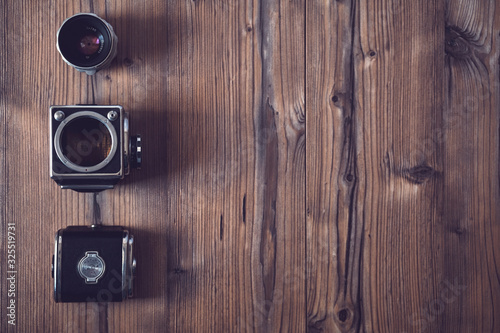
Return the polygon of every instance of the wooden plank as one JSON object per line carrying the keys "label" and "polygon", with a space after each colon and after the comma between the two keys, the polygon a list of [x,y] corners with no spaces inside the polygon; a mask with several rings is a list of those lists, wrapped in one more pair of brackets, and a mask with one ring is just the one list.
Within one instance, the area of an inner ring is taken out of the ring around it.
{"label": "wooden plank", "polygon": [[253,207],[251,211],[254,221],[251,243],[252,253],[251,261],[253,298],[253,325],[246,328],[262,332],[301,331],[305,330],[305,279],[303,274],[305,267],[305,239],[303,233],[305,214],[303,198],[305,187],[305,104],[304,87],[305,80],[304,55],[304,1],[259,1],[254,3],[254,12],[259,13],[254,23],[257,27],[254,43],[254,63],[256,67],[254,74],[254,100],[253,113],[255,133],[255,187],[250,202]]}
{"label": "wooden plank", "polygon": [[308,329],[312,332],[336,330],[355,330],[359,325],[360,311],[359,292],[361,235],[362,227],[357,211],[361,210],[356,200],[359,188],[364,182],[363,175],[358,169],[357,135],[359,130],[358,115],[362,111],[354,102],[359,98],[355,95],[353,63],[354,59],[359,53],[354,44],[357,7],[355,1],[331,2],[309,1],[307,5],[306,42],[307,81],[306,86],[307,126],[307,192],[306,196],[307,222],[307,305]]}
{"label": "wooden plank", "polygon": [[[360,1],[324,3],[308,2],[307,19],[307,85],[307,212],[308,326],[312,330],[358,331],[495,331],[494,319],[499,304],[495,238],[498,234],[498,62],[497,27],[494,2],[449,2],[446,15],[448,28],[445,39],[444,4],[439,2]],[[455,119],[457,126],[450,125],[452,116],[463,118],[468,114],[471,120]],[[442,51],[447,44],[446,69]],[[463,104],[467,102],[472,106],[467,110]]]}
{"label": "wooden plank", "polygon": [[500,325],[497,320],[500,303],[500,283],[498,278],[499,252],[497,241],[500,236],[499,149],[500,69],[498,60],[500,56],[500,45],[498,36],[500,31],[500,1],[454,1],[448,3],[446,14],[445,105],[443,117],[444,123],[443,176],[443,195],[440,202],[443,218],[441,229],[443,244],[443,279],[463,286],[449,305],[437,310],[439,314],[434,322],[427,320],[428,325],[448,328],[452,331],[500,331]]}
{"label": "wooden plank", "polygon": [[440,294],[444,277],[442,273],[444,236],[438,232],[443,221],[437,202],[444,194],[442,190],[442,174],[447,171],[443,168],[442,143],[434,141],[436,133],[442,126],[444,66],[443,48],[444,40],[444,3],[420,1],[405,2],[393,1],[361,1],[360,12],[360,47],[363,55],[356,67],[356,75],[359,79],[358,91],[360,95],[359,102],[363,110],[361,119],[362,131],[360,154],[364,155],[363,168],[366,178],[366,190],[362,197],[365,234],[364,235],[362,289],[364,329],[368,331],[409,331],[424,330],[439,331],[435,321],[423,328],[420,322],[429,306]]}

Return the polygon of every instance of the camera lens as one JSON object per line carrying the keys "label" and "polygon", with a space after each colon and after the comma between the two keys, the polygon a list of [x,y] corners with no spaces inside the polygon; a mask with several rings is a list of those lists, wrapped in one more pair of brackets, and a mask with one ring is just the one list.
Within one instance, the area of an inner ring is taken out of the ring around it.
{"label": "camera lens", "polygon": [[73,16],[64,21],[58,32],[57,39],[57,47],[63,59],[70,65],[80,71],[84,71],[88,74],[93,74],[97,71],[109,65],[116,54],[116,50],[117,38],[113,31],[112,27],[105,21],[94,14],[88,13],[81,13]]}
{"label": "camera lens", "polygon": [[84,167],[88,167],[97,165],[105,160],[110,155],[112,144],[112,138],[106,126],[98,120],[90,117],[81,117],[70,122],[66,125],[61,135],[61,145],[62,153],[68,160],[76,165]]}

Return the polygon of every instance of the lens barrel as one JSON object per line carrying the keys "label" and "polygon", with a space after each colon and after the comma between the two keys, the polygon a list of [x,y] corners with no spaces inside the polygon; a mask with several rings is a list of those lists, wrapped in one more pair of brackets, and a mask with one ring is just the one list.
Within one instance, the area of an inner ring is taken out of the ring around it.
{"label": "lens barrel", "polygon": [[108,67],[116,55],[118,38],[114,32],[112,26],[103,19],[92,13],[78,13],[64,21],[58,31],[57,36],[57,48],[63,59],[67,64],[82,72],[92,75],[103,68]]}

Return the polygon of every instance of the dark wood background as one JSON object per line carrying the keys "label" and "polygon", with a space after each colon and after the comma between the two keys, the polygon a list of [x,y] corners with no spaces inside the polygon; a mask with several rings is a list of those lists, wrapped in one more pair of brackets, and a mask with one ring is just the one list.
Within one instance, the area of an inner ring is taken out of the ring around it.
{"label": "dark wood background", "polygon": [[[51,1],[8,0],[0,2],[0,259],[1,331],[38,332],[245,332],[500,332],[500,190],[499,167],[500,127],[500,1],[496,0],[320,0],[261,1],[183,0]],[[61,189],[49,178],[48,110],[50,105],[79,103],[120,104],[130,112],[132,131],[143,135],[144,166],[113,189],[94,196]],[[138,269],[134,299],[118,304],[56,304],[53,300],[50,267],[55,231],[69,225],[89,225],[95,221],[128,227],[136,238]],[[118,55],[111,67],[90,77],[67,66],[56,51],[56,31],[64,19],[78,12],[94,12],[112,24],[119,38]],[[7,324],[7,223],[16,225],[16,327]]]}

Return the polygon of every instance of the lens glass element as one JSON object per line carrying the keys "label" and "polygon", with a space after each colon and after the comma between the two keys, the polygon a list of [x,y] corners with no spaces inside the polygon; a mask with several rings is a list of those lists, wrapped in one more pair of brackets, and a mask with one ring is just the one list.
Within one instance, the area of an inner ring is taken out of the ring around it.
{"label": "lens glass element", "polygon": [[65,127],[61,135],[61,150],[64,156],[71,162],[78,166],[85,167],[92,167],[104,161],[110,154],[112,146],[112,137],[107,127],[100,120],[90,117],[78,117],[69,122]]}
{"label": "lens glass element", "polygon": [[89,34],[82,37],[79,44],[79,48],[78,48],[81,53],[87,56],[94,54],[99,50],[101,42],[99,37],[93,34]]}

